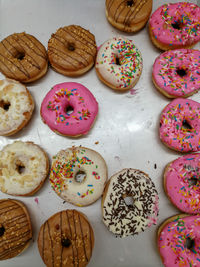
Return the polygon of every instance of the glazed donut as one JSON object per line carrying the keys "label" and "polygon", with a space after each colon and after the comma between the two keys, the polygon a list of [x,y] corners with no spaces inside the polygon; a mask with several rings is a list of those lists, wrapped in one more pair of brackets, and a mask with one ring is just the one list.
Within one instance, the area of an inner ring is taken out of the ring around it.
{"label": "glazed donut", "polygon": [[120,30],[127,32],[134,32],[138,31],[144,27],[148,20],[151,13],[152,7],[152,0],[119,0],[106,0],[106,16],[109,22],[115,27]]}
{"label": "glazed donut", "polygon": [[200,59],[199,61],[200,55],[200,51],[191,49],[179,49],[167,51],[157,57],[154,63],[153,68],[153,81],[156,87],[161,93],[170,98],[182,97],[186,97],[190,96],[195,93],[200,89]]}
{"label": "glazed donut", "polygon": [[75,210],[64,210],[53,215],[41,226],[38,238],[38,248],[42,259],[47,267],[53,267],[57,266],[68,267],[76,267],[74,266],[84,267],[88,264],[92,255],[94,244],[94,235],[92,227],[89,222],[86,216],[82,213]]}
{"label": "glazed donut", "polygon": [[88,148],[82,147],[73,147],[65,150],[61,150],[57,155],[53,157],[51,170],[50,175],[50,182],[53,189],[61,198],[75,205],[80,206],[85,206],[91,204],[101,197],[105,185],[107,180],[107,167],[105,162],[101,155],[95,151]]}
{"label": "glazed donut", "polygon": [[157,241],[159,252],[165,267],[188,266],[199,266],[200,256],[200,248],[199,244],[200,234],[200,216],[188,216],[184,214],[180,214],[172,217],[168,219],[159,227],[158,232],[158,236]]}
{"label": "glazed donut", "polygon": [[169,103],[163,110],[160,119],[160,138],[162,142],[170,148],[177,151],[184,152],[191,152],[191,151],[195,152],[200,150],[200,104],[195,101],[187,99],[178,98]]}
{"label": "glazed donut", "polygon": [[[105,188],[102,200],[102,211],[103,221],[110,231],[117,235],[123,237],[137,234],[143,231],[148,227],[152,225],[157,223],[158,209],[158,194],[154,184],[147,174],[139,170],[131,169],[124,169],[111,177]],[[126,204],[125,199],[127,197],[132,197],[132,203]]]}
{"label": "glazed donut", "polygon": [[18,255],[24,251],[29,245],[32,238],[32,229],[29,214],[25,206],[22,202],[16,200],[6,199],[1,199],[0,202],[0,245],[1,243],[0,250],[0,260],[4,260],[12,258]]}
{"label": "glazed donut", "polygon": [[87,134],[93,125],[98,112],[98,104],[95,98],[91,92],[87,88],[82,85],[78,83],[70,82],[56,84],[47,94],[43,100],[40,111],[43,121],[49,126],[51,130],[59,134],[66,136],[71,136],[76,137],[85,134]]}
{"label": "glazed donut", "polygon": [[199,42],[200,38],[200,7],[192,3],[186,2],[180,2],[176,3],[171,3],[165,4],[160,7],[152,14],[150,19],[149,26],[150,37],[154,45],[160,49],[165,50],[169,50],[179,48],[190,48],[194,45]]}
{"label": "glazed donut", "polygon": [[96,63],[96,71],[98,76],[101,81],[111,88],[117,90],[127,90],[133,87],[138,81],[142,71],[142,57],[140,52],[135,46],[131,40],[126,39],[122,37],[116,37],[106,41],[99,49],[97,56]]}
{"label": "glazed donut", "polygon": [[4,193],[10,194],[11,195],[28,196],[32,195],[41,188],[48,174],[49,168],[49,163],[47,155],[39,146],[31,142],[14,141],[14,143],[6,145],[0,152],[0,190]]}
{"label": "glazed donut", "polygon": [[19,131],[27,124],[31,117],[34,109],[34,103],[33,99],[31,95],[25,86],[16,81],[8,79],[3,79],[5,80],[0,80],[0,136],[6,136],[13,135]]}
{"label": "glazed donut", "polygon": [[164,185],[165,191],[167,195],[173,204],[179,209],[185,213],[194,214],[200,214],[200,193],[199,189],[200,185],[199,179],[200,167],[200,154],[189,154],[191,155],[186,155],[179,158],[173,161],[166,166],[164,174]]}
{"label": "glazed donut", "polygon": [[91,69],[94,64],[96,56],[97,49],[94,35],[87,30],[79,26],[75,25],[71,25],[58,29],[55,34],[52,35],[48,43],[48,56],[51,66],[58,72],[67,76],[79,76]]}
{"label": "glazed donut", "polygon": [[47,52],[45,48],[34,36],[24,33],[15,33],[7,37],[0,42],[0,70],[6,77],[17,80],[23,83],[28,83],[37,80],[46,74],[48,66]]}

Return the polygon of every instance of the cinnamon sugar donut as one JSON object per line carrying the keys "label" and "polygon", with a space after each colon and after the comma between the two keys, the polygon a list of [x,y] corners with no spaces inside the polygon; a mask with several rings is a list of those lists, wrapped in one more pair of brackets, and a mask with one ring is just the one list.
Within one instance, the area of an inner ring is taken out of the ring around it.
{"label": "cinnamon sugar donut", "polygon": [[48,65],[47,55],[45,47],[33,36],[24,32],[22,33],[15,33],[7,37],[0,42],[0,70],[6,77],[17,80],[24,83],[28,83],[37,80],[46,74]]}
{"label": "cinnamon sugar donut", "polygon": [[33,99],[31,95],[25,86],[14,80],[7,79],[3,80],[0,80],[0,135],[5,136],[13,135],[23,128],[27,124],[31,117],[34,109],[34,104]]}
{"label": "cinnamon sugar donut", "polygon": [[61,266],[64,267],[73,267],[77,266],[82,267],[86,266],[89,262],[92,255],[92,251],[94,246],[94,235],[93,230],[86,216],[82,213],[75,210],[64,210],[53,215],[41,226],[38,238],[38,248],[41,256],[46,266],[49,267]]}
{"label": "cinnamon sugar donut", "polygon": [[75,25],[69,25],[71,26],[66,26],[57,30],[55,34],[52,35],[48,43],[48,55],[51,66],[58,72],[67,76],[79,76],[91,69],[94,64],[97,50],[96,43],[94,35],[87,30],[79,26]]}
{"label": "cinnamon sugar donut", "polygon": [[25,206],[22,202],[16,200],[10,199],[1,199],[0,202],[0,245],[1,243],[0,250],[0,260],[4,260],[12,258],[18,255],[24,251],[29,245],[32,238],[32,230],[30,218],[27,210]]}

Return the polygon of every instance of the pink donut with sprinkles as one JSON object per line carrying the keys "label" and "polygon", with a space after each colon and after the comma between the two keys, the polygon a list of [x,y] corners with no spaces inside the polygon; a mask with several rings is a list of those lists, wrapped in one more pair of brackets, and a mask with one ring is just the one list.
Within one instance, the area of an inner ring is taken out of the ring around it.
{"label": "pink donut with sprinkles", "polygon": [[162,112],[160,119],[160,138],[165,145],[172,149],[182,152],[190,152],[194,151],[195,152],[200,150],[200,103],[192,100],[181,98],[177,98],[167,105]]}
{"label": "pink donut with sprinkles", "polygon": [[195,93],[200,89],[200,51],[191,49],[179,49],[167,51],[157,57],[153,66],[153,81],[157,89],[166,96],[170,98],[182,97],[186,97],[190,96]]}
{"label": "pink donut with sprinkles", "polygon": [[200,7],[192,3],[184,2],[180,2],[174,3],[165,4],[158,8],[152,15],[150,19],[149,26],[149,30],[151,39],[154,45],[159,48],[163,50],[167,50],[179,48],[189,48],[196,44],[200,39]]}
{"label": "pink donut with sprinkles", "polygon": [[55,85],[47,94],[44,99],[41,105],[41,116],[44,122],[55,132],[65,136],[71,136],[76,137],[88,133],[92,126],[97,115],[98,111],[98,104],[95,98],[91,92],[84,86],[78,83],[67,82]]}
{"label": "pink donut with sprinkles", "polygon": [[177,208],[186,213],[192,214],[196,214],[200,213],[200,154],[196,153],[198,154],[193,154],[182,156],[168,164],[165,169],[164,176],[164,185],[165,191],[167,195],[171,201]]}
{"label": "pink donut with sprinkles", "polygon": [[136,47],[132,41],[121,37],[116,37],[108,40],[100,46],[98,51],[95,68],[98,76],[101,81],[109,87],[116,90],[127,90],[131,88],[136,84],[140,77],[142,70],[142,57],[140,51]]}

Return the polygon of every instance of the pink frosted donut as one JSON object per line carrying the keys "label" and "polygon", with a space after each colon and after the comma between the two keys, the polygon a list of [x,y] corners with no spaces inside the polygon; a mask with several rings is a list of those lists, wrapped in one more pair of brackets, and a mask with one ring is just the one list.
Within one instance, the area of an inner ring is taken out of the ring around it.
{"label": "pink frosted donut", "polygon": [[159,252],[165,267],[196,267],[200,266],[200,216],[189,216],[181,214],[172,217],[168,219],[159,227],[158,232],[158,240],[157,240]]}
{"label": "pink frosted donut", "polygon": [[164,185],[166,193],[171,201],[177,208],[186,213],[195,214],[200,213],[200,178],[199,180],[200,174],[200,154],[196,154],[186,155],[178,158],[167,165],[164,175]]}
{"label": "pink frosted donut", "polygon": [[200,7],[192,3],[182,2],[174,3],[165,4],[158,8],[152,15],[150,19],[149,27],[150,35],[151,39],[155,46],[163,50],[167,50],[179,48],[188,48],[192,46],[197,43],[200,39]]}
{"label": "pink frosted donut", "polygon": [[84,86],[78,83],[67,82],[55,85],[47,94],[44,99],[41,106],[41,116],[44,122],[49,126],[51,130],[55,131],[55,132],[65,136],[71,136],[76,137],[88,133],[93,124],[98,112],[98,104],[95,98],[91,92]]}
{"label": "pink frosted donut", "polygon": [[187,97],[197,92],[200,88],[200,51],[191,49],[179,49],[167,51],[157,57],[153,66],[153,81],[157,89],[166,96],[171,98],[182,97]]}
{"label": "pink frosted donut", "polygon": [[162,112],[160,119],[160,138],[164,144],[173,149],[182,152],[200,151],[200,103],[189,99],[177,98],[167,105]]}

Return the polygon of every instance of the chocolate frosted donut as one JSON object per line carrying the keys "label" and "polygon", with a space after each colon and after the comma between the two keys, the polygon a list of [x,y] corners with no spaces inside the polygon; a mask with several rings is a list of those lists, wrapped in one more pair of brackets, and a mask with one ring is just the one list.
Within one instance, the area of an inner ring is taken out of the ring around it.
{"label": "chocolate frosted donut", "polygon": [[92,228],[85,215],[75,210],[64,210],[53,215],[41,226],[38,238],[38,248],[41,256],[44,262],[47,267],[53,267],[57,266],[68,267],[83,267],[87,265],[91,257],[94,244],[94,236]]}
{"label": "chocolate frosted donut", "polygon": [[123,169],[123,170],[112,176],[106,186],[103,197],[102,202],[102,209],[103,221],[110,231],[117,235],[123,237],[137,234],[149,227],[153,224],[157,224],[158,208],[158,194],[154,184],[147,174],[139,170],[131,169]]}

